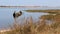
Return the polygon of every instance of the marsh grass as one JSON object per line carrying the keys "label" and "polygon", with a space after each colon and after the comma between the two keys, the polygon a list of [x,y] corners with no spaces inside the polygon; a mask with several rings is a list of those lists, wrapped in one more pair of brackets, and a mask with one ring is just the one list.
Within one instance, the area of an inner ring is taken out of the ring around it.
{"label": "marsh grass", "polygon": [[52,14],[60,14],[60,10],[56,10],[50,9],[52,10],[24,10],[27,12],[40,12]]}
{"label": "marsh grass", "polygon": [[[24,23],[25,21],[24,25],[16,24],[12,24],[14,25],[10,27],[11,29],[11,31],[5,32],[3,33],[6,34],[60,34],[60,28],[59,30],[60,26],[60,21],[59,23],[57,22],[50,25],[50,26],[46,24],[46,23],[42,21],[41,23],[39,18],[39,21],[35,23],[33,22],[33,18],[31,16],[29,20],[28,19],[24,19]],[[44,19],[46,17],[46,19],[50,19],[49,18],[51,19],[54,18],[54,19],[59,17],[54,16],[56,17],[54,17],[51,15],[49,16],[45,16],[44,15]],[[42,19],[43,19],[43,18],[42,17]],[[59,19],[57,19],[57,20],[58,20]]]}

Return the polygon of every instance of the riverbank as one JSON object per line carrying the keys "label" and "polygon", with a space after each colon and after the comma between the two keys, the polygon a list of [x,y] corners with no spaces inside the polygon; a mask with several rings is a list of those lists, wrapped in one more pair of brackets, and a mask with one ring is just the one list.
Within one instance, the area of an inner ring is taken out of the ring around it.
{"label": "riverbank", "polygon": [[[24,22],[26,23],[23,25],[14,24],[11,28],[12,31],[8,31],[3,33],[6,34],[4,33],[9,34],[60,34],[60,15],[53,15],[55,16],[51,15],[45,15],[40,18],[38,19],[43,19],[38,21],[39,22],[33,23],[33,18],[31,16],[29,22],[27,18]],[[54,22],[51,23],[53,24],[48,25],[47,23],[46,25],[46,20],[49,20],[47,21],[52,20],[52,22],[54,19]]]}
{"label": "riverbank", "polygon": [[9,29],[2,29],[4,30],[0,30],[1,33],[9,31],[12,31]]}
{"label": "riverbank", "polygon": [[54,13],[52,14],[56,13],[60,13],[60,10],[58,9],[49,9],[47,10],[24,10],[27,12],[41,12],[50,13]]}

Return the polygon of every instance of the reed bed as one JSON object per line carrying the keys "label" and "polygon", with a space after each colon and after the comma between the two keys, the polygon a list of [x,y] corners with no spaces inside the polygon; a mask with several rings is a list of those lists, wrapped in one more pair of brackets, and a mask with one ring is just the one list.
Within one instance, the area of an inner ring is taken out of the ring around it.
{"label": "reed bed", "polygon": [[[60,21],[59,23],[57,22],[50,25],[48,25],[43,21],[45,20],[41,21],[40,22],[40,18],[39,21],[35,23],[33,22],[33,18],[31,16],[29,20],[28,19],[24,19],[24,23],[25,21],[24,25],[16,24],[18,23],[12,24],[14,25],[10,27],[11,31],[4,32],[3,34],[60,34]],[[55,16],[54,19],[58,18],[59,17]],[[50,19],[54,17],[52,17],[50,18],[49,16]],[[48,17],[48,16],[47,15],[47,17]],[[42,17],[42,19],[43,19],[43,18]],[[46,17],[46,19],[47,19],[47,18]]]}

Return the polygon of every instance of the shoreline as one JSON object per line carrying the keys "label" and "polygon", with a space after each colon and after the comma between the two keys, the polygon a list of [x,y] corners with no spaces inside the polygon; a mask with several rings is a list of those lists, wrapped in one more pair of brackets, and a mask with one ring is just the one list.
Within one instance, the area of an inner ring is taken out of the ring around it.
{"label": "shoreline", "polygon": [[4,30],[0,30],[0,33],[4,32],[11,31],[11,29],[2,29]]}

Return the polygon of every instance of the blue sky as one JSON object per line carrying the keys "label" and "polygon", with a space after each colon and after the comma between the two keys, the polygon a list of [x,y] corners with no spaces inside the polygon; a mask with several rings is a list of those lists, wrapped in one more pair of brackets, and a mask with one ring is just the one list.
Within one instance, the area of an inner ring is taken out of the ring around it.
{"label": "blue sky", "polygon": [[6,6],[4,5],[9,6],[60,6],[60,0],[0,0],[0,6],[3,6],[1,5]]}

